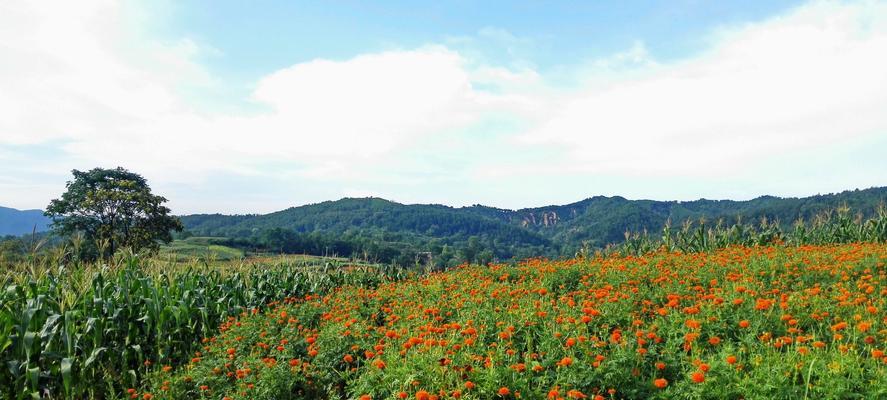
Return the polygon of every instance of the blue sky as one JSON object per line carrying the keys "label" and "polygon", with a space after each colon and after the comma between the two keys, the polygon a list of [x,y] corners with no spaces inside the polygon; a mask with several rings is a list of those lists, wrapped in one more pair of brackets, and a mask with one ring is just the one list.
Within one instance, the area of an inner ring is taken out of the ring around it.
{"label": "blue sky", "polygon": [[409,1],[377,2],[341,1],[332,6],[323,2],[287,1],[280,2],[264,1],[245,6],[242,1],[171,2],[161,9],[148,10],[153,18],[146,28],[167,40],[188,37],[214,49],[199,60],[213,73],[227,82],[226,89],[246,98],[256,80],[275,70],[315,59],[346,60],[360,54],[412,48],[438,43],[468,55],[476,61],[521,68],[525,66],[556,75],[561,69],[623,51],[641,40],[650,54],[663,60],[681,59],[706,48],[710,31],[720,27],[755,21],[798,5],[801,1],[763,1],[729,2],[679,1],[668,2],[642,1],[607,2],[467,1],[433,3]]}
{"label": "blue sky", "polygon": [[570,202],[600,194],[652,199],[751,198],[764,194],[802,196],[887,184],[887,56],[887,6],[884,2],[684,1],[662,2],[335,2],[249,2],[230,1],[148,2],[130,1],[34,2],[14,0],[0,5],[0,158],[0,205],[40,209],[62,192],[72,169],[123,166],[146,176],[155,191],[170,199],[174,212],[263,212],[347,196],[378,196],[409,203],[482,204],[511,208]]}
{"label": "blue sky", "polygon": [[[643,40],[651,52],[666,59],[689,54],[703,46],[706,33],[719,26],[754,21],[799,5],[798,1],[715,2],[690,1],[659,2],[643,1],[608,2],[470,1],[428,3],[411,1],[377,2],[342,1],[333,3],[313,2],[256,2],[247,7],[240,1],[195,1],[174,3],[164,13],[168,18],[155,28],[168,38],[187,36],[212,45],[224,54],[223,59],[211,64],[217,71],[233,76],[254,79],[269,71],[318,58],[344,60],[361,53],[382,51],[393,48],[414,48],[430,43],[456,44],[460,39],[472,40],[466,47],[499,61],[528,62],[543,69],[608,55],[631,46],[635,41]],[[517,46],[502,36],[524,42]],[[509,48],[519,53],[509,57]]]}

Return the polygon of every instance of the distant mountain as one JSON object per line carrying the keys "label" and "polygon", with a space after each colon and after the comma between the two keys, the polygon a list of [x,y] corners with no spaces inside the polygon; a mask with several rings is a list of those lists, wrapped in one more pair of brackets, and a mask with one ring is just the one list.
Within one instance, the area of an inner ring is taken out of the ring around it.
{"label": "distant mountain", "polygon": [[480,205],[456,208],[442,205],[406,205],[378,198],[349,198],[296,207],[264,215],[191,215],[181,217],[186,230],[196,235],[249,239],[252,244],[278,243],[267,247],[285,249],[286,243],[302,243],[291,249],[306,251],[307,243],[321,242],[327,248],[354,250],[354,246],[334,247],[334,240],[353,240],[370,238],[383,243],[409,244],[416,251],[441,252],[444,245],[462,249],[474,246],[500,258],[569,254],[585,244],[597,247],[622,241],[626,231],[660,231],[668,220],[676,226],[689,219],[696,220],[704,218],[713,223],[720,221],[729,224],[739,219],[758,222],[763,218],[779,222],[786,228],[798,219],[810,220],[820,213],[845,205],[864,216],[871,216],[880,205],[887,202],[887,187],[875,188],[799,198],[784,198],[765,196],[746,201],[717,200],[673,201],[630,200],[620,197],[595,196],[572,204],[513,210],[493,208]]}
{"label": "distant mountain", "polygon": [[49,229],[50,219],[44,216],[42,210],[19,210],[11,208],[0,207],[0,236],[9,235],[19,235],[32,233],[35,228],[39,232],[45,231]]}

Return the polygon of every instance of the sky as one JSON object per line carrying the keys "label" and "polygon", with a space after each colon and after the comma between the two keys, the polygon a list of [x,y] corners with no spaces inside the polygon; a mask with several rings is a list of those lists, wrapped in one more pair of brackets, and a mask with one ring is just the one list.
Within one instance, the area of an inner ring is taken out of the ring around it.
{"label": "sky", "polygon": [[121,166],[146,177],[154,193],[167,197],[174,213],[260,213],[345,197],[381,197],[404,203],[481,204],[511,209],[573,202],[596,195],[658,200],[749,199],[762,195],[805,196],[887,184],[887,2],[699,1],[542,2],[538,1],[373,1],[56,1],[1,0],[0,5],[0,205],[22,209],[42,208],[62,193],[72,171]]}

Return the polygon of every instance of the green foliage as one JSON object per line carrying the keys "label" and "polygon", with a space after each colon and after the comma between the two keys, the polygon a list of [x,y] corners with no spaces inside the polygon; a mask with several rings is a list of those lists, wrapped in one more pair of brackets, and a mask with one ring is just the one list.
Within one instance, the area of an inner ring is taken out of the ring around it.
{"label": "green foliage", "polygon": [[52,200],[44,214],[53,219],[53,230],[63,236],[71,236],[78,233],[83,234],[88,247],[82,248],[107,259],[120,248],[126,247],[138,251],[143,250],[156,251],[159,247],[159,242],[168,242],[172,241],[171,231],[182,230],[182,225],[178,219],[169,215],[170,209],[162,205],[168,200],[160,196],[153,195],[145,179],[139,175],[119,167],[115,169],[105,169],[97,168],[84,172],[73,170],[74,180],[67,183],[65,192],[60,199]]}
{"label": "green foliage", "polygon": [[874,216],[864,220],[861,215],[853,216],[849,208],[842,207],[834,211],[831,211],[815,216],[812,222],[796,221],[791,230],[785,230],[777,223],[763,219],[756,225],[738,222],[728,226],[719,221],[715,226],[709,226],[703,219],[696,223],[686,221],[679,230],[673,230],[669,223],[664,227],[659,238],[653,237],[645,232],[641,233],[626,233],[622,243],[608,247],[606,252],[613,252],[625,255],[641,255],[663,248],[668,251],[680,251],[685,253],[709,251],[730,246],[757,246],[776,245],[784,243],[797,246],[862,242],[883,243],[887,242],[887,208],[880,207]]}
{"label": "green foliage", "polygon": [[194,350],[199,349],[199,339],[209,335],[227,318],[252,309],[260,309],[279,299],[324,293],[342,285],[374,287],[385,281],[399,278],[402,271],[379,267],[346,268],[338,264],[275,263],[255,265],[240,264],[223,267],[211,267],[205,264],[180,264],[158,261],[146,261],[133,254],[122,252],[106,265],[71,263],[54,267],[56,259],[37,259],[15,266],[0,278],[0,366],[0,398],[17,399],[48,397],[53,398],[111,398],[123,394],[126,388],[136,386],[152,365],[177,365],[189,361]]}
{"label": "green foliage", "polygon": [[175,240],[169,244],[161,247],[159,253],[160,258],[165,259],[173,259],[179,262],[188,261],[194,259],[201,259],[219,261],[227,261],[238,260],[244,258],[245,254],[243,250],[226,246],[222,244],[228,240],[224,238],[200,237],[191,237],[181,240]]}
{"label": "green foliage", "polygon": [[232,239],[224,245],[248,250],[344,256],[402,265],[414,265],[418,254],[428,252],[435,267],[452,266],[462,262],[482,262],[543,256],[547,257],[570,256],[583,249],[603,249],[608,245],[623,242],[625,232],[659,232],[671,221],[717,221],[722,226],[747,226],[741,221],[766,221],[783,232],[793,229],[793,220],[813,221],[820,215],[846,205],[867,219],[876,215],[878,206],[887,201],[887,187],[800,198],[779,198],[767,196],[747,201],[724,201],[702,200],[685,202],[638,200],[598,196],[567,205],[525,209],[513,211],[481,206],[455,208],[439,205],[405,205],[375,198],[357,199],[351,198],[292,208],[267,215],[194,215],[182,217],[183,224],[193,235],[222,236]]}
{"label": "green foliage", "polygon": [[[130,253],[120,254],[106,266],[82,263],[61,249],[43,258],[33,249],[22,264],[12,265],[0,282],[0,366],[0,385],[4,397],[21,399],[48,393],[55,397],[88,398],[114,396],[129,387],[136,387],[153,365],[177,366],[188,362],[200,348],[199,338],[210,336],[226,319],[285,298],[303,299],[307,294],[320,294],[344,288],[375,288],[390,281],[410,276],[394,266],[348,267],[340,263],[305,264],[289,262],[257,265],[237,264],[223,268],[210,267],[205,260],[187,266],[170,262],[146,261]],[[666,228],[661,239],[671,250],[688,252],[707,251],[721,246],[744,245],[835,243],[847,241],[885,242],[887,212],[868,220],[853,218],[844,210],[820,217],[785,234],[769,221],[758,226],[736,225],[726,228],[687,224],[676,232]],[[572,267],[539,278],[538,285],[554,296],[565,296],[580,290],[588,271]],[[270,393],[317,390],[305,381],[261,381],[259,388]],[[636,254],[647,249],[661,249],[661,245],[646,236],[635,235],[619,251],[625,254]],[[413,280],[420,299],[446,302],[449,295],[426,290],[421,280]],[[193,237],[182,242],[209,249],[228,239]],[[318,324],[322,314],[316,309],[309,308],[298,311],[300,321]],[[497,282],[521,282],[522,275],[493,272]],[[486,258],[479,239],[473,239],[464,249],[477,252],[477,260]],[[627,283],[619,274],[601,276],[602,281],[615,285]],[[386,315],[372,312],[362,316],[383,325]],[[381,376],[367,376],[361,387],[371,388]],[[334,345],[341,332],[335,331],[322,338]],[[626,325],[628,316],[612,313],[613,320]],[[440,254],[454,254],[448,245],[440,245]],[[805,276],[805,284],[814,284],[818,276]],[[489,386],[502,377],[484,377]],[[332,365],[337,352],[323,357]],[[755,274],[764,282],[771,282],[771,276]],[[631,383],[632,376],[625,375],[618,382]],[[765,374],[746,379],[767,379]]]}
{"label": "green foliage", "polygon": [[25,245],[23,240],[14,236],[8,236],[6,237],[0,238],[0,265],[16,263],[23,261],[26,251]]}

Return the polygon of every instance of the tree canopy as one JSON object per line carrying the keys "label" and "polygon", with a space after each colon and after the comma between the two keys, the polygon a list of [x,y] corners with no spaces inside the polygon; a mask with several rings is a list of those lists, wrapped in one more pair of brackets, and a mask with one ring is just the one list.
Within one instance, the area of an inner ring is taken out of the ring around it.
{"label": "tree canopy", "polygon": [[166,198],[152,194],[146,180],[140,175],[119,167],[115,169],[97,168],[87,171],[72,170],[74,179],[66,184],[66,190],[59,199],[52,200],[44,213],[53,220],[53,230],[57,233],[66,236],[81,234],[87,240],[83,241],[95,256],[108,257],[121,248],[126,247],[136,250],[157,251],[160,242],[169,243],[172,239],[171,231],[182,231],[182,225],[178,218],[169,215],[170,209],[162,204],[167,202]]}
{"label": "tree canopy", "polygon": [[630,200],[620,197],[597,196],[571,204],[512,210],[475,206],[457,208],[440,205],[407,205],[376,198],[349,198],[296,207],[265,215],[198,215],[182,216],[182,222],[191,235],[229,238],[226,245],[244,249],[275,252],[349,256],[399,264],[413,264],[420,253],[430,253],[435,265],[454,265],[464,261],[483,262],[494,259],[571,256],[584,249],[597,249],[626,240],[625,232],[649,232],[657,234],[670,222],[680,228],[685,221],[707,221],[707,227],[728,226],[739,223],[758,225],[764,220],[776,222],[783,231],[792,230],[796,221],[813,221],[826,212],[846,206],[864,218],[875,216],[880,205],[887,202],[887,186],[800,198],[780,198],[767,196],[745,201],[713,200],[677,201]]}

